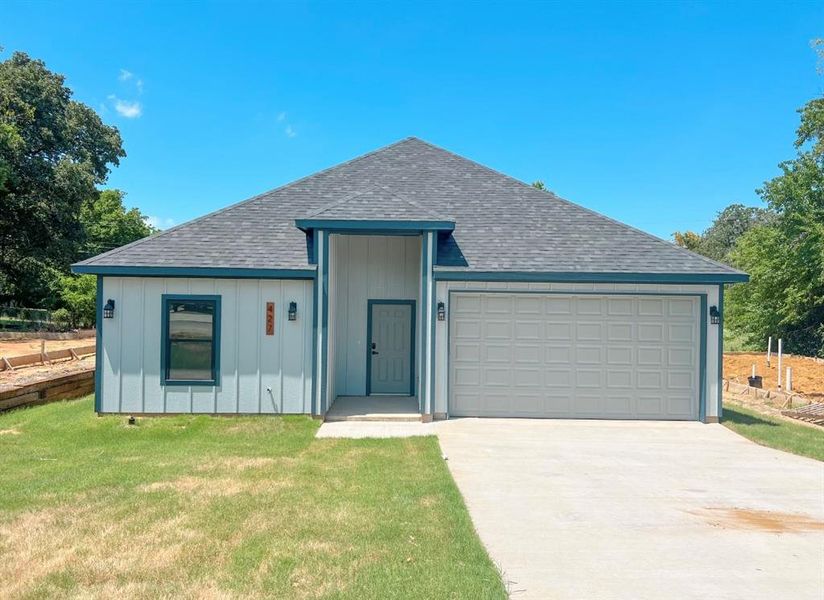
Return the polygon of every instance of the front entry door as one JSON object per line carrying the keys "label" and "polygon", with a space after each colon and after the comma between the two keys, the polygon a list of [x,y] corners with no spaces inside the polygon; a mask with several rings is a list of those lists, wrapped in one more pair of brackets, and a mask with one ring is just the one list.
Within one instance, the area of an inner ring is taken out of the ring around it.
{"label": "front entry door", "polygon": [[414,353],[414,300],[370,300],[369,305],[369,332],[367,348],[367,362],[369,369],[367,380],[368,386],[367,393],[374,395],[387,394],[414,395],[413,385]]}

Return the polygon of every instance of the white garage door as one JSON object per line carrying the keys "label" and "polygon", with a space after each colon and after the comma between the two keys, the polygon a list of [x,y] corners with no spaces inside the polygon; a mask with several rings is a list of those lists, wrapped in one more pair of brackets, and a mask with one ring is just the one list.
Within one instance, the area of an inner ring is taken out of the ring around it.
{"label": "white garage door", "polygon": [[694,296],[572,295],[531,293],[453,293],[450,308],[450,416],[467,416],[644,419],[699,419],[700,299]]}

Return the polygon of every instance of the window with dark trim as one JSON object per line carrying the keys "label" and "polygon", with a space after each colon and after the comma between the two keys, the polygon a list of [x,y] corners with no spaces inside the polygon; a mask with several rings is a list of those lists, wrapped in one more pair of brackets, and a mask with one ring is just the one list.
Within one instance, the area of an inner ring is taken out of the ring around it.
{"label": "window with dark trim", "polygon": [[166,385],[219,385],[220,323],[220,296],[212,295],[162,295],[162,328],[161,369],[162,383]]}

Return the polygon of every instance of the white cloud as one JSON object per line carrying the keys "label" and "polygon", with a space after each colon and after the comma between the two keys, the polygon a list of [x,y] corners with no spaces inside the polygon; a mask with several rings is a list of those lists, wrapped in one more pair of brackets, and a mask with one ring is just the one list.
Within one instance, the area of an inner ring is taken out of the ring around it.
{"label": "white cloud", "polygon": [[292,138],[296,137],[297,136],[297,132],[295,131],[291,125],[287,125],[284,130],[287,137]]}
{"label": "white cloud", "polygon": [[286,118],[286,112],[280,112],[277,116],[277,121],[279,122],[283,122]]}
{"label": "white cloud", "polygon": [[139,94],[143,94],[143,81],[142,79],[138,79],[135,83],[136,88]]}
{"label": "white cloud", "polygon": [[120,73],[118,79],[121,81],[127,81],[133,78],[134,74],[131,72],[125,69],[120,69]]}
{"label": "white cloud", "polygon": [[143,107],[139,101],[131,101],[118,98],[112,94],[109,98],[113,102],[115,110],[122,116],[130,119],[139,118],[142,114]]}
{"label": "white cloud", "polygon": [[157,216],[148,216],[144,218],[144,219],[147,224],[157,229],[162,230],[167,229],[174,226],[177,223],[171,218],[165,218]]}

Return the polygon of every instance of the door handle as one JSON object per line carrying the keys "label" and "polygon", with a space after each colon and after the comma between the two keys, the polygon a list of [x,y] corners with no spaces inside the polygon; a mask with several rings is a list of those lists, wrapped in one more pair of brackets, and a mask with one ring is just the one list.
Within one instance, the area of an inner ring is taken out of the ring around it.
{"label": "door handle", "polygon": [[378,351],[374,350],[372,350],[371,353],[373,355],[378,355],[379,353]]}

